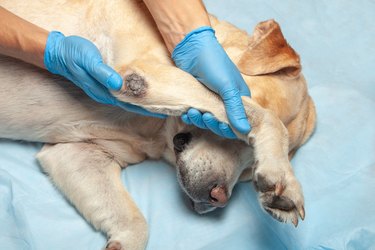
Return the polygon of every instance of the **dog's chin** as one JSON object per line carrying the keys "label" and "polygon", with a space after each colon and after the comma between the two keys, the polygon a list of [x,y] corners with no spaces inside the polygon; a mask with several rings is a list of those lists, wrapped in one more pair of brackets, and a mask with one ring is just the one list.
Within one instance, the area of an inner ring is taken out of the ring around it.
{"label": "dog's chin", "polygon": [[201,202],[195,202],[191,200],[191,203],[193,210],[199,214],[205,214],[213,211],[217,208],[209,204]]}

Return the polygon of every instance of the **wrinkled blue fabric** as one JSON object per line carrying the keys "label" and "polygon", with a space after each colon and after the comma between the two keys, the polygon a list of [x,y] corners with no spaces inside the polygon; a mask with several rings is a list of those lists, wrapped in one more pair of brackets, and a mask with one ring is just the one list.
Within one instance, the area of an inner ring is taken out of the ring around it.
{"label": "wrinkled blue fabric", "polygon": [[[375,164],[375,49],[375,18],[374,14],[375,6],[374,1],[293,1],[289,0],[281,1],[240,0],[234,1],[217,0],[206,2],[208,10],[221,18],[225,19],[250,32],[259,21],[272,18],[280,23],[285,37],[301,56],[303,71],[309,84],[309,91],[315,102],[318,116],[317,128],[312,138],[297,153],[292,161],[295,173],[302,185],[305,197],[306,219],[295,228],[291,225],[282,224],[274,220],[260,209],[251,183],[242,183],[237,185],[227,207],[209,214],[200,216],[191,211],[179,188],[173,168],[162,162],[147,161],[127,168],[122,174],[123,181],[149,223],[150,235],[147,250],[188,250],[308,249],[335,249],[364,250],[375,248]],[[96,250],[105,245],[105,237],[93,229],[61,195],[42,172],[33,158],[40,148],[40,144],[13,142],[2,140],[0,144],[0,249],[62,249],[85,249]]]}

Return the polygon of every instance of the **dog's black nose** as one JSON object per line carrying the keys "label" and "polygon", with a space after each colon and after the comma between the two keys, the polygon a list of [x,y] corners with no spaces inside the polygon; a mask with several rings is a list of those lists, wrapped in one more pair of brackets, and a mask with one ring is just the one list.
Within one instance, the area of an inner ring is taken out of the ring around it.
{"label": "dog's black nose", "polygon": [[213,206],[218,207],[220,207],[225,206],[228,201],[228,196],[226,188],[222,186],[214,186],[210,191],[210,202]]}
{"label": "dog's black nose", "polygon": [[180,133],[176,135],[175,135],[173,139],[173,142],[175,151],[180,152],[182,152],[187,144],[191,141],[192,135],[191,133]]}

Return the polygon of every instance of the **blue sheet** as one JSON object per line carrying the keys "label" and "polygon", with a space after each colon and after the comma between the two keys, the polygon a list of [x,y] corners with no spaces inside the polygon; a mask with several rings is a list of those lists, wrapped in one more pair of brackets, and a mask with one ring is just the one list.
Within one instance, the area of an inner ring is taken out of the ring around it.
{"label": "blue sheet", "polygon": [[[375,69],[375,1],[298,1],[288,0],[282,1],[240,0],[234,1],[216,0],[206,2],[208,10],[221,18],[225,19],[250,32],[258,21],[273,18],[279,22],[288,41],[300,53],[310,92],[316,104],[318,117],[316,132],[309,142],[298,151],[292,162],[297,176],[303,186],[306,206],[306,219],[297,227],[278,223],[262,212],[256,200],[256,195],[249,183],[242,183],[236,187],[230,203],[226,208],[201,217],[188,208],[177,183],[173,168],[162,162],[147,161],[124,170],[122,176],[124,184],[129,190],[148,221],[150,228],[149,250],[204,249],[238,250],[255,249],[375,249]],[[105,237],[90,226],[51,184],[34,159],[34,154],[41,148],[40,144],[0,140],[0,249],[98,249],[105,244]]]}

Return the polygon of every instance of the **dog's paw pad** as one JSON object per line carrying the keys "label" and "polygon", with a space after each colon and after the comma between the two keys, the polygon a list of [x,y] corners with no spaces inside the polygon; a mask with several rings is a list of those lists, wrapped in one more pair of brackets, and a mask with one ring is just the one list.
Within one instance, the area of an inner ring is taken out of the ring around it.
{"label": "dog's paw pad", "polygon": [[305,216],[304,205],[304,200],[301,187],[299,183],[296,179],[293,174],[281,174],[275,178],[275,173],[269,176],[263,173],[264,174],[256,174],[254,180],[254,185],[259,194],[259,201],[265,211],[278,221],[287,223],[290,222],[296,226],[298,225],[298,216],[303,220]]}
{"label": "dog's paw pad", "polygon": [[270,195],[268,199],[265,199],[265,201],[263,203],[264,206],[273,209],[278,209],[284,211],[289,211],[295,208],[295,205],[293,201],[287,197],[281,196],[274,196]]}
{"label": "dog's paw pad", "polygon": [[111,241],[113,242],[109,242],[106,247],[105,250],[123,250],[121,243],[120,243],[117,241]]}
{"label": "dog's paw pad", "polygon": [[136,73],[131,73],[126,75],[125,75],[124,79],[125,91],[123,92],[125,95],[137,97],[141,97],[145,95],[146,93],[147,87],[147,83],[144,77],[143,77]]}

